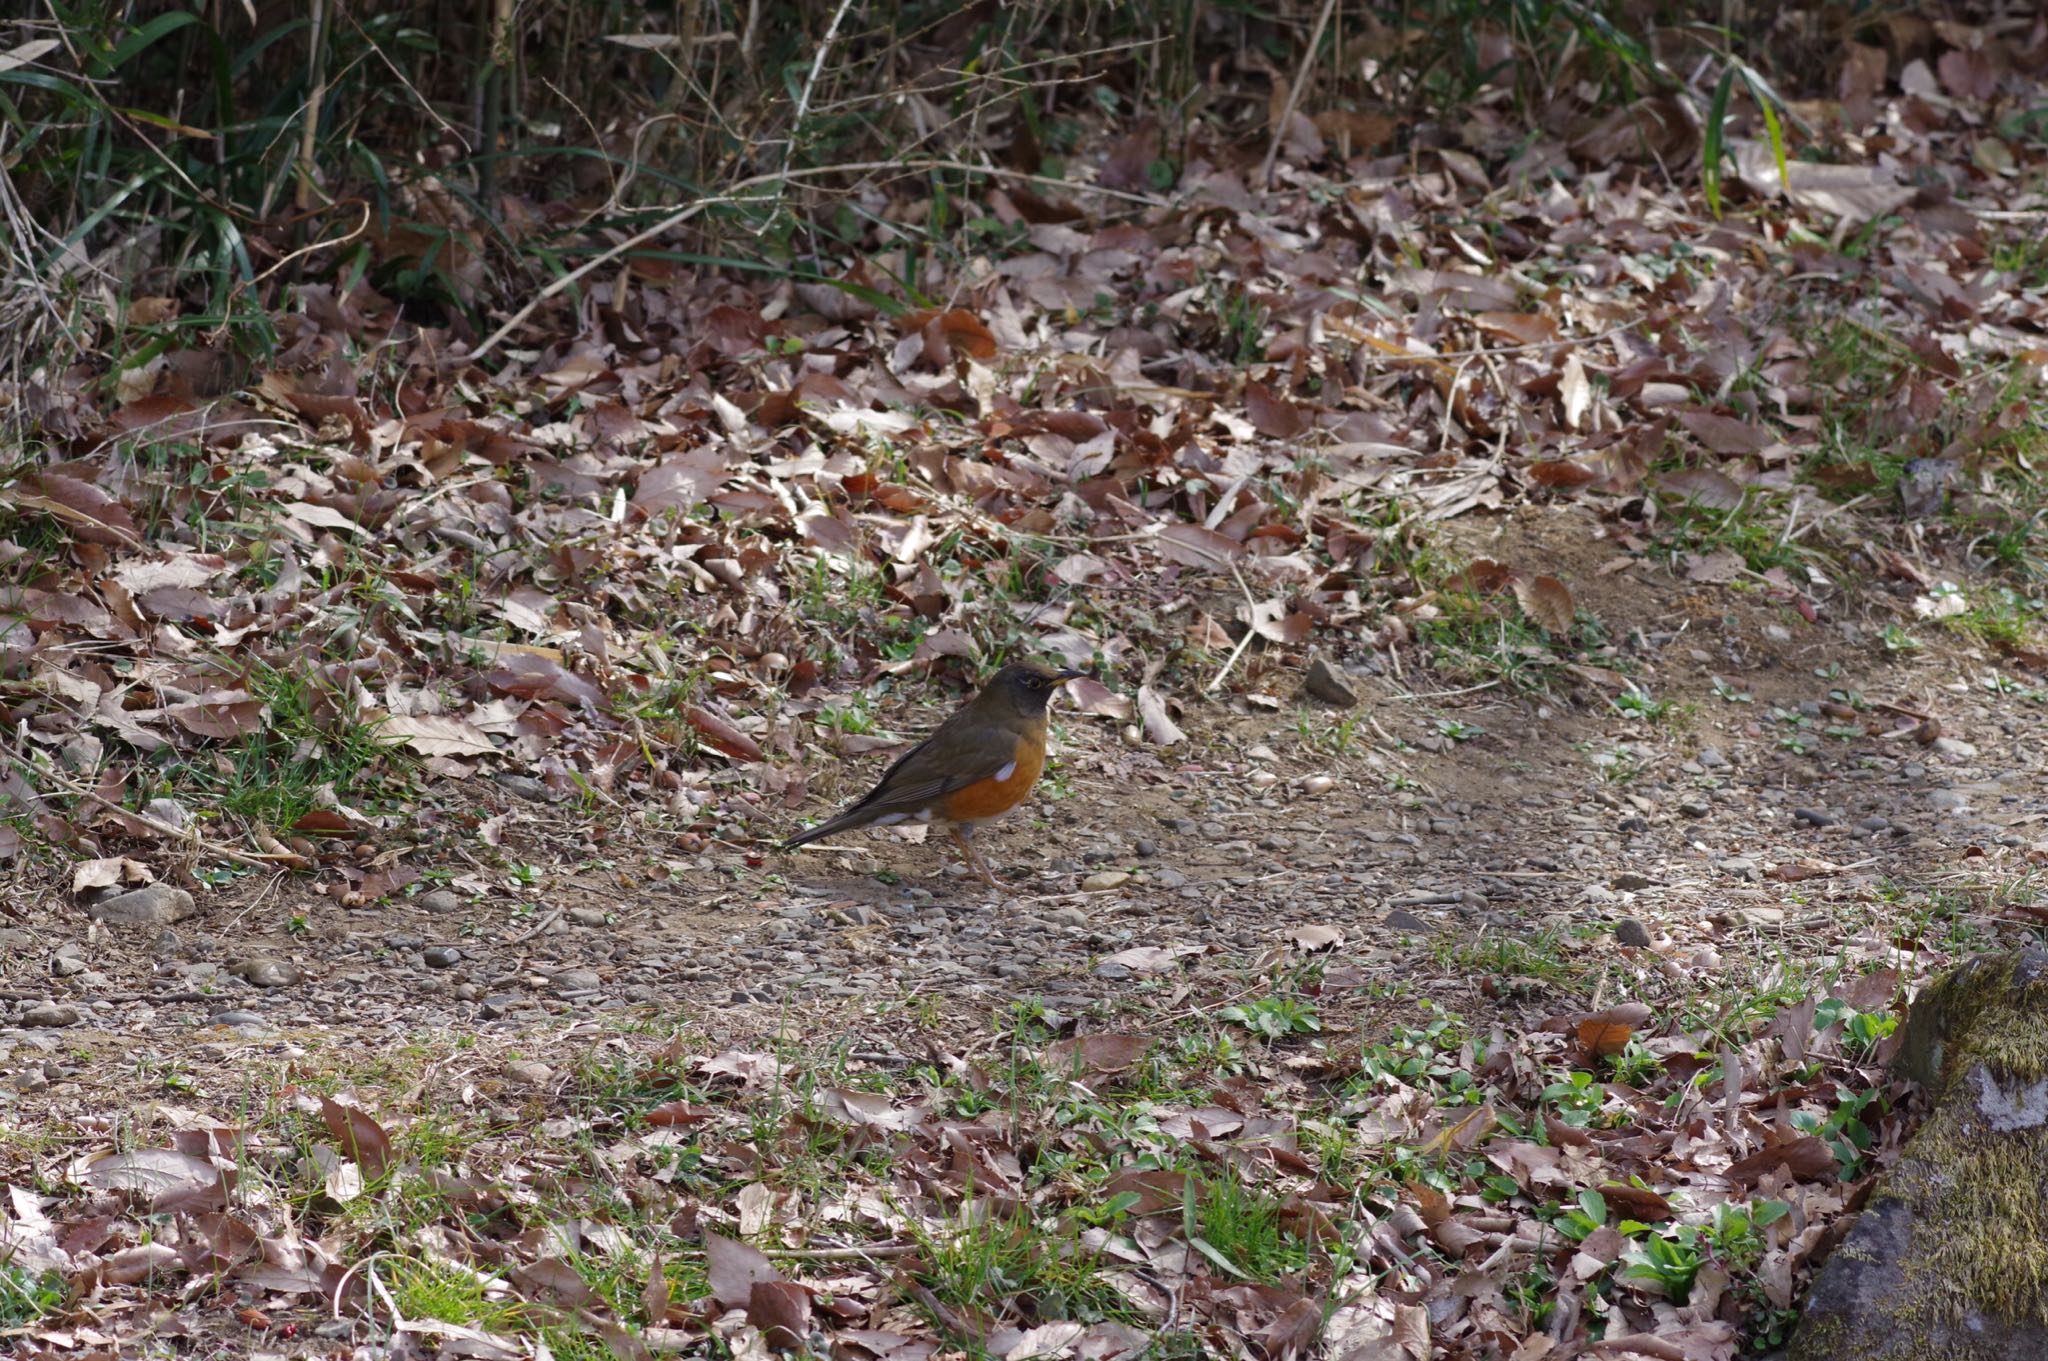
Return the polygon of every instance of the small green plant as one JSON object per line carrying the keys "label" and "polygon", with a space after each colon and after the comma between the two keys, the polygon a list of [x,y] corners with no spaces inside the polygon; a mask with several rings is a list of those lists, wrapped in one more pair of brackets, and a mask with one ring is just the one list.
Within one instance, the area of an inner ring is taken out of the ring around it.
{"label": "small green plant", "polygon": [[1923,643],[1897,624],[1887,624],[1880,634],[1880,642],[1883,649],[1887,654],[1896,656],[1914,653],[1923,649]]}
{"label": "small green plant", "polygon": [[1794,1128],[1819,1136],[1835,1154],[1843,1181],[1853,1180],[1862,1174],[1866,1157],[1875,1135],[1862,1118],[1865,1111],[1875,1104],[1881,1112],[1885,1105],[1881,1089],[1871,1089],[1858,1093],[1844,1087],[1836,1087],[1836,1106],[1824,1116],[1808,1110],[1794,1111],[1789,1119]]}
{"label": "small green plant", "polygon": [[1541,1092],[1541,1099],[1554,1107],[1560,1122],[1580,1128],[1587,1128],[1603,1122],[1603,1110],[1607,1102],[1607,1094],[1603,1085],[1590,1072],[1574,1071],[1560,1081],[1549,1084]]}
{"label": "small green plant", "polygon": [[1819,1003],[1815,1012],[1815,1025],[1822,1028],[1840,1023],[1844,1053],[1854,1060],[1863,1061],[1873,1054],[1879,1044],[1896,1030],[1898,1018],[1887,1013],[1858,1011],[1845,1001],[1828,997]]}
{"label": "small green plant", "polygon": [[1472,740],[1485,735],[1485,729],[1451,718],[1443,718],[1436,721],[1435,726],[1438,732],[1454,742],[1460,743]]}
{"label": "small green plant", "polygon": [[1720,676],[1714,676],[1712,682],[1712,687],[1716,697],[1727,703],[1748,704],[1754,702],[1754,696],[1736,687]]}
{"label": "small green plant", "polygon": [[1279,996],[1270,996],[1248,1002],[1229,1005],[1217,1010],[1216,1015],[1272,1042],[1300,1035],[1319,1033],[1321,1026],[1314,1008],[1296,998]]}
{"label": "small green plant", "polygon": [[1668,1236],[1659,1235],[1650,1237],[1624,1254],[1623,1278],[1654,1282],[1666,1297],[1681,1305],[1686,1302],[1699,1270],[1706,1260],[1697,1243],[1697,1230],[1683,1226]]}
{"label": "small green plant", "polygon": [[1217,1174],[1190,1179],[1184,1217],[1189,1244],[1232,1275],[1270,1282],[1308,1266],[1308,1244],[1292,1230],[1282,1204],[1276,1197],[1237,1179],[1227,1169]]}
{"label": "small green plant", "polygon": [[61,1273],[54,1271],[37,1272],[9,1262],[0,1262],[0,1328],[24,1328],[61,1309],[67,1298],[67,1290]]}
{"label": "small green plant", "polygon": [[1047,1233],[1029,1217],[1001,1218],[971,1203],[955,1223],[936,1233],[918,1231],[920,1251],[909,1270],[942,1303],[958,1307],[986,1308],[994,1301],[1012,1301],[1028,1321],[1072,1320],[1094,1322],[1132,1317],[1134,1308],[1101,1272],[1096,1255],[1082,1246],[1078,1233]]}
{"label": "small green plant", "polygon": [[1645,693],[1633,690],[1617,696],[1610,701],[1611,707],[1618,713],[1624,716],[1638,718],[1653,724],[1661,722],[1670,715],[1674,707],[1672,701],[1654,699]]}

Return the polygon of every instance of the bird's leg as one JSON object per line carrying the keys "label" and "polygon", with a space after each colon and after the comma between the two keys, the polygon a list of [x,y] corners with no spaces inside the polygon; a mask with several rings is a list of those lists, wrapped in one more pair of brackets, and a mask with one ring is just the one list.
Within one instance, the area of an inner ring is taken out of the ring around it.
{"label": "bird's leg", "polygon": [[976,874],[990,887],[1003,889],[1009,887],[995,877],[972,846],[971,837],[972,827],[953,823],[950,827],[951,835],[966,861]]}

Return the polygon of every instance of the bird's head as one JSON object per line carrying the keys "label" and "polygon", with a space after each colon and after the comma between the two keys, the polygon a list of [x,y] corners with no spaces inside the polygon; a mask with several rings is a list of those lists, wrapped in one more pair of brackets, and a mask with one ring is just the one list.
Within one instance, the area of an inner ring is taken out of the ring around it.
{"label": "bird's head", "polygon": [[1044,712],[1054,692],[1069,680],[1085,675],[1083,671],[1071,669],[1052,669],[1033,663],[1014,663],[1001,669],[982,691],[983,700],[1007,704],[1025,716],[1035,716]]}

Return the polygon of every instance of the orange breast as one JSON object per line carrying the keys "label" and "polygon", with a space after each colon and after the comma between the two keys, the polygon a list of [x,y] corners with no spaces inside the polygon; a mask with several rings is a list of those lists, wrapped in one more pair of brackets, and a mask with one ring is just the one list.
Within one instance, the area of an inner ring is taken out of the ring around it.
{"label": "orange breast", "polygon": [[945,798],[940,813],[946,820],[954,822],[974,822],[996,817],[1011,810],[1023,801],[1042,772],[1046,753],[1046,730],[1042,724],[1020,737],[1012,768],[1005,777],[983,780],[953,792]]}

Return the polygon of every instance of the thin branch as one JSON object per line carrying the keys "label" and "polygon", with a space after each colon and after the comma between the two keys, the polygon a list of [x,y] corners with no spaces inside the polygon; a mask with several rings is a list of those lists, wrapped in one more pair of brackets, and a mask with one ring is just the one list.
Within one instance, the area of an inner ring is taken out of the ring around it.
{"label": "thin branch", "polygon": [[1259,185],[1270,190],[1276,160],[1289,123],[1298,106],[1309,72],[1320,46],[1322,36],[1335,10],[1337,0],[1325,0],[1298,68],[1281,115],[1276,125],[1259,173]]}
{"label": "thin branch", "polygon": [[1057,186],[1071,191],[1093,193],[1155,207],[1167,206],[1164,200],[1151,196],[965,162],[937,159],[909,161],[875,161],[777,171],[738,181],[727,194],[700,199],[619,243],[547,285],[468,355],[475,360],[490,352],[546,301],[588,274],[650,240],[694,218],[708,208],[734,203],[767,201],[760,198],[749,198],[738,192],[792,179],[835,174],[894,170],[910,173],[939,169],[1000,176]]}

